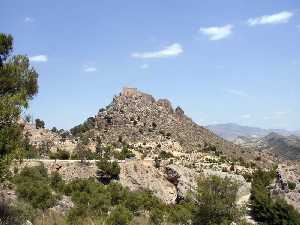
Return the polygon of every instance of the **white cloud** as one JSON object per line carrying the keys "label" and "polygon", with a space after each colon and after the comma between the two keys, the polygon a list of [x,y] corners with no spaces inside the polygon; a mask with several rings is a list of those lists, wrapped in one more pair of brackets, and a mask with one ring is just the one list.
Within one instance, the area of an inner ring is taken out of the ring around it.
{"label": "white cloud", "polygon": [[216,27],[218,26],[210,27],[203,27],[199,29],[199,33],[200,32],[205,35],[209,37],[210,40],[215,41],[220,40],[226,38],[231,34],[234,27],[234,26],[230,24],[226,24],[228,25],[222,26]]}
{"label": "white cloud", "polygon": [[251,117],[251,115],[249,114],[248,114],[241,115],[241,118],[246,119],[250,119]]}
{"label": "white cloud", "polygon": [[32,62],[47,62],[48,60],[48,59],[47,55],[35,55],[37,56],[33,56],[29,57],[29,60]]}
{"label": "white cloud", "polygon": [[86,66],[84,69],[85,72],[96,72],[97,70],[97,68],[93,67]]}
{"label": "white cloud", "polygon": [[30,17],[25,17],[24,22],[29,23],[33,23],[35,21],[34,18]]}
{"label": "white cloud", "polygon": [[294,14],[291,12],[287,11],[283,11],[278,13],[270,15],[265,15],[260,17],[252,18],[248,19],[247,23],[251,26],[261,25],[270,24],[278,24],[287,23]]}
{"label": "white cloud", "polygon": [[174,43],[173,45],[167,46],[163,49],[159,51],[147,52],[136,52],[131,54],[131,57],[136,58],[140,58],[144,59],[149,58],[164,58],[177,56],[183,53],[183,49],[181,45],[178,43]]}
{"label": "white cloud", "polygon": [[224,91],[228,92],[227,93],[238,96],[242,97],[246,97],[249,95],[243,91],[234,89],[228,89]]}
{"label": "white cloud", "polygon": [[144,70],[149,68],[149,65],[147,64],[142,64],[140,67],[140,69],[144,69]]}

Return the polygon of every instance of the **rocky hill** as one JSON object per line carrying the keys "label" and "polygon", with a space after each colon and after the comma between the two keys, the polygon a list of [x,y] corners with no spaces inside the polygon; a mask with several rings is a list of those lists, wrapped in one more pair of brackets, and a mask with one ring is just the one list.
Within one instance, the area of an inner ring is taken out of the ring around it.
{"label": "rocky hill", "polygon": [[94,118],[89,118],[86,122],[71,129],[72,134],[79,136],[85,135],[94,141],[96,137],[100,137],[102,143],[118,146],[122,143],[127,143],[141,149],[147,150],[149,154],[154,154],[162,150],[174,153],[188,153],[202,151],[208,148],[212,148],[225,154],[233,156],[239,155],[241,151],[236,145],[219,137],[207,129],[193,122],[184,112],[180,107],[173,108],[170,102],[166,99],[155,100],[151,95],[141,92],[134,88],[124,88],[118,96],[115,96],[111,104],[104,109],[100,109],[98,114]]}
{"label": "rocky hill", "polygon": [[59,150],[65,150],[69,152],[73,152],[76,147],[77,143],[77,140],[69,135],[68,132],[64,131],[63,130],[54,132],[54,131],[44,128],[36,128],[36,125],[32,123],[29,123],[23,120],[18,121],[22,125],[23,129],[24,136],[29,140],[29,142],[34,148],[37,152],[40,157],[47,157],[50,151],[51,152],[55,152]]}

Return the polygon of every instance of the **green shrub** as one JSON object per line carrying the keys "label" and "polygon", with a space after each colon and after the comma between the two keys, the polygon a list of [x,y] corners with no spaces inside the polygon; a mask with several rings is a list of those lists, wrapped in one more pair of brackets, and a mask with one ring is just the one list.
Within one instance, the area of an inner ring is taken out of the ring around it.
{"label": "green shrub", "polygon": [[155,207],[157,207],[161,205],[162,204],[160,200],[156,197],[149,191],[137,191],[133,192],[129,192],[127,197],[125,201],[125,206],[133,212],[133,213],[138,214],[139,214],[140,211],[149,210]]}
{"label": "green shrub", "polygon": [[193,224],[229,224],[233,221],[237,221],[242,215],[241,211],[236,205],[236,196],[238,188],[237,184],[228,178],[223,179],[219,177],[215,176],[211,176],[211,177],[198,180],[198,187],[196,197],[196,203],[195,214],[193,220]]}
{"label": "green shrub", "polygon": [[42,182],[35,181],[37,182],[26,182],[22,183],[18,186],[16,190],[18,197],[26,201],[30,202],[31,205],[35,208],[45,209],[50,207],[53,206],[56,200],[55,196],[52,194],[52,190],[50,189],[49,185]]}
{"label": "green shrub", "polygon": [[163,223],[164,221],[164,211],[158,208],[153,208],[155,209],[151,210],[149,220],[150,218],[150,223],[155,225],[159,225]]}
{"label": "green shrub", "polygon": [[50,184],[53,189],[59,192],[63,192],[65,183],[64,180],[63,180],[61,175],[56,171],[57,172],[52,172],[50,178]]}
{"label": "green shrub", "polygon": [[188,203],[178,204],[171,208],[170,211],[168,219],[171,222],[177,224],[185,225],[189,225],[192,220],[193,215],[192,213],[195,207],[195,206],[192,202]]}
{"label": "green shrub", "polygon": [[111,225],[126,225],[130,223],[133,217],[131,212],[128,209],[121,205],[119,205],[114,208],[109,216],[108,220],[108,224]]}
{"label": "green shrub", "polygon": [[128,189],[124,188],[123,188],[121,184],[114,182],[112,182],[107,186],[107,190],[109,190],[111,198],[111,204],[113,205],[122,204],[120,203],[125,202],[128,196]]}
{"label": "green shrub", "polygon": [[172,153],[164,151],[161,151],[158,156],[159,159],[166,159],[174,157]]}
{"label": "green shrub", "polygon": [[21,174],[16,175],[13,180],[17,185],[28,181],[29,182],[34,181],[32,182],[38,181],[47,183],[48,181],[48,175],[47,170],[42,163],[41,165],[33,167],[26,167],[19,173]]}
{"label": "green shrub", "polygon": [[39,208],[44,210],[54,205],[57,199],[57,196],[53,194],[48,177],[47,170],[42,166],[31,167],[31,168],[26,167],[19,174],[15,176],[13,180],[16,185],[16,192],[19,198],[25,201],[30,203],[34,208]]}
{"label": "green shrub", "polygon": [[122,152],[115,151],[114,150],[113,155],[116,159],[121,160],[125,160],[127,158],[131,158],[135,157],[135,154],[127,147],[123,147],[121,151]]}
{"label": "green shrub", "polygon": [[102,215],[108,212],[108,211],[111,206],[111,199],[110,194],[106,187],[102,184],[95,181],[91,179],[87,180],[78,179],[80,180],[75,180],[65,185],[64,192],[65,190],[65,194],[71,196],[73,201],[75,205],[74,209],[71,210],[68,216],[69,220],[73,220],[76,221],[76,218],[86,217],[88,215],[93,216]]}
{"label": "green shrub", "polygon": [[111,162],[106,159],[101,159],[101,160],[97,162],[97,166],[99,170],[98,173],[99,179],[104,182],[108,182],[112,179],[117,179],[119,178],[120,168],[117,162],[115,161]]}
{"label": "green shrub", "polygon": [[56,153],[52,153],[52,151],[49,155],[49,158],[52,159],[68,160],[70,157],[70,153],[68,151],[64,150],[58,149]]}
{"label": "green shrub", "polygon": [[27,220],[28,220],[32,221],[37,214],[37,210],[32,207],[32,205],[27,202],[21,200],[17,200],[19,201],[14,202],[12,206],[11,206],[17,213],[18,211],[18,215],[21,215],[21,217]]}
{"label": "green shrub", "polygon": [[251,198],[251,208],[253,216],[258,222],[275,225],[280,225],[284,224],[289,225],[296,225],[300,224],[300,215],[292,206],[288,205],[286,201],[278,198],[272,199],[269,193],[268,186],[275,177],[275,170],[267,171],[257,170],[254,174],[252,183]]}
{"label": "green shrub", "polygon": [[292,190],[294,190],[296,187],[296,183],[294,182],[288,181],[288,188]]}

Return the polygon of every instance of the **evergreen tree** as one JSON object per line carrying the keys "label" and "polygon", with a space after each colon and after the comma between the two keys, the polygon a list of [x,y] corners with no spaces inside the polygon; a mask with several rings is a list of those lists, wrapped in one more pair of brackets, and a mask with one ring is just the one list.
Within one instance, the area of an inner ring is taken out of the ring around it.
{"label": "evergreen tree", "polygon": [[6,169],[11,159],[17,156],[21,158],[22,156],[22,131],[21,127],[18,123],[22,109],[26,108],[30,99],[37,93],[38,89],[37,78],[38,80],[38,75],[34,69],[30,66],[28,56],[18,55],[12,56],[13,44],[13,36],[0,33],[0,168],[1,166],[0,175],[0,180],[4,180],[7,175],[8,170]]}

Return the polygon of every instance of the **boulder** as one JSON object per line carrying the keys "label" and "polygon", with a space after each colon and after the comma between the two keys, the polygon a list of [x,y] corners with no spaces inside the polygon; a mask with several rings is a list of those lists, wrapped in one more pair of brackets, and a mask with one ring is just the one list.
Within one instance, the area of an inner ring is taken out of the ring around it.
{"label": "boulder", "polygon": [[165,169],[165,174],[167,179],[176,186],[177,190],[177,200],[179,200],[184,199],[189,192],[195,192],[197,187],[197,180],[200,174],[191,169],[179,165],[171,164],[173,165],[168,165]]}
{"label": "boulder", "polygon": [[171,103],[168,99],[160,99],[157,101],[157,105],[161,106],[162,107],[168,111],[166,112],[173,113],[173,109]]}
{"label": "boulder", "polygon": [[177,108],[176,106],[175,113],[178,117],[183,117],[184,116],[184,112],[182,108],[178,106]]}
{"label": "boulder", "polygon": [[155,168],[152,161],[139,161],[133,160],[131,161],[127,161],[123,163],[120,163],[120,168],[121,168],[119,181],[123,186],[128,187],[131,191],[142,190],[148,190],[152,191],[155,196],[159,198],[166,203],[170,204],[171,203],[175,203],[176,198],[177,194],[175,186],[166,179],[162,172]]}

